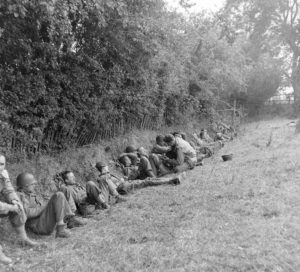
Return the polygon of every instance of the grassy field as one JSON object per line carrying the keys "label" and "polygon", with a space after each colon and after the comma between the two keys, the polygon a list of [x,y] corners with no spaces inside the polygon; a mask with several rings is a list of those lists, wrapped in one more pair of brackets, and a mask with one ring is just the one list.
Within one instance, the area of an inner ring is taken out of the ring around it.
{"label": "grassy field", "polygon": [[[90,219],[86,227],[72,230],[72,239],[67,240],[50,237],[39,237],[39,241],[47,241],[46,246],[38,249],[25,249],[13,244],[13,236],[7,235],[1,239],[7,253],[16,261],[13,267],[7,268],[0,266],[0,271],[126,271],[254,271],[275,272],[300,271],[300,135],[294,135],[294,127],[287,127],[288,120],[275,120],[252,123],[243,128],[240,137],[226,146],[214,159],[206,161],[205,167],[200,167],[188,173],[186,180],[179,186],[149,188],[138,191],[128,197],[128,202],[115,206],[109,211],[101,213]],[[234,160],[226,163],[222,162],[219,155],[234,152]]]}

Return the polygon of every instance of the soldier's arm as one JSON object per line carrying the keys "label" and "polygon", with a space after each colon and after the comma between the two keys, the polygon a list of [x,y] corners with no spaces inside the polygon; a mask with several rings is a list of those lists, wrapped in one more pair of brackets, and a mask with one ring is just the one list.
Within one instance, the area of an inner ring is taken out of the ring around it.
{"label": "soldier's arm", "polygon": [[136,165],[137,164],[139,160],[138,156],[134,153],[127,153],[127,155],[130,159],[132,161],[132,165]]}
{"label": "soldier's arm", "polygon": [[177,161],[178,165],[182,165],[184,162],[184,154],[181,148],[177,148]]}
{"label": "soldier's arm", "polygon": [[0,176],[0,181],[2,185],[3,189],[2,188],[2,193],[5,198],[6,201],[10,204],[11,204],[16,201],[17,201],[18,203],[19,199],[9,179],[6,178],[2,176]]}
{"label": "soldier's arm", "polygon": [[24,194],[20,193],[19,196],[20,199],[24,209],[26,215],[28,219],[30,219],[38,217],[41,213],[43,211],[44,207],[40,206],[32,207],[30,207],[30,205],[29,201],[26,201],[26,196]]}
{"label": "soldier's arm", "polygon": [[184,160],[184,155],[181,148],[177,147],[176,153],[176,157],[178,158],[174,159],[170,159],[165,157],[166,158],[162,158],[162,160],[170,164],[175,167],[179,165],[183,164]]}
{"label": "soldier's arm", "polygon": [[0,201],[0,214],[7,214],[12,211],[13,211],[13,209],[14,205],[3,202]]}
{"label": "soldier's arm", "polygon": [[170,147],[166,146],[161,146],[157,144],[156,144],[153,149],[154,154],[155,153],[162,154],[168,153],[166,152],[170,151]]}

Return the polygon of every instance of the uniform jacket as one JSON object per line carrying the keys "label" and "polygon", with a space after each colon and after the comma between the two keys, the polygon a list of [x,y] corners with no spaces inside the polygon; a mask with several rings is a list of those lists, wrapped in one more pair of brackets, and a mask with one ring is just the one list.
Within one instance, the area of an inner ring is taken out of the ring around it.
{"label": "uniform jacket", "polygon": [[42,212],[46,206],[46,204],[43,198],[33,193],[28,193],[21,191],[17,191],[18,195],[23,205],[25,213],[28,219],[32,219],[38,217]]}
{"label": "uniform jacket", "polygon": [[0,193],[3,198],[4,198],[5,202],[1,201],[0,202],[0,214],[7,214],[9,211],[10,204],[12,204],[12,201],[15,200],[19,200],[17,195],[9,179],[5,179],[4,177],[0,177]]}

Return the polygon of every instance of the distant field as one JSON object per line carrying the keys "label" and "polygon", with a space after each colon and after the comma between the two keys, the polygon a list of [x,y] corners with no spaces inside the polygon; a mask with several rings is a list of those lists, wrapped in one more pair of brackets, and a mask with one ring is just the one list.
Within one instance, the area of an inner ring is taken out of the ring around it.
{"label": "distant field", "polygon": [[[287,126],[287,120],[253,122],[243,128],[240,137],[226,146],[214,159],[206,161],[205,167],[200,167],[188,173],[187,178],[182,185],[175,187],[161,187],[144,189],[129,195],[127,203],[115,206],[109,211],[96,216],[83,228],[72,230],[73,237],[67,240],[41,237],[37,239],[48,242],[46,247],[32,250],[24,249],[12,244],[12,238],[8,235],[2,238],[6,251],[16,262],[12,268],[0,267],[0,271],[120,271],[124,272],[143,271],[226,271],[300,272],[300,135],[294,135],[294,127]],[[219,157],[224,153],[234,153],[234,161],[223,163]]]}

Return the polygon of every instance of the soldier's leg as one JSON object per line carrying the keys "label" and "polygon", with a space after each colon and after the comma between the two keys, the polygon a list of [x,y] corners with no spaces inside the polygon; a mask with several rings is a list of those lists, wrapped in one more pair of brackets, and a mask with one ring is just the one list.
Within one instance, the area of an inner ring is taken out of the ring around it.
{"label": "soldier's leg", "polygon": [[94,182],[93,181],[89,181],[86,185],[87,197],[87,202],[89,202],[91,204],[96,204],[96,206],[104,208],[109,208],[108,202],[109,200],[109,192],[108,185],[103,183],[101,187],[101,188]]}
{"label": "soldier's leg", "polygon": [[177,185],[181,183],[181,177],[180,175],[178,176],[173,176],[157,178],[148,178],[144,180],[136,180],[128,182],[125,182],[119,185],[118,190],[127,192],[127,193],[134,190],[143,188],[147,187],[163,185]]}
{"label": "soldier's leg", "polygon": [[[112,180],[108,178],[106,181],[108,190],[109,190],[109,194],[112,196],[116,196],[115,197],[119,196],[119,194],[117,190],[117,186],[114,184]],[[99,182],[99,186],[101,183],[103,182]],[[106,187],[105,184],[104,186]]]}
{"label": "soldier's leg", "polygon": [[150,162],[148,158],[144,156],[142,156],[140,160],[139,170],[139,174],[138,179],[144,179],[150,177],[150,178],[154,178],[157,176],[155,175]]}
{"label": "soldier's leg", "polygon": [[60,190],[65,196],[73,213],[75,213],[77,210],[76,202],[75,201],[76,197],[76,193],[72,188],[71,186],[61,186]]}
{"label": "soldier's leg", "polygon": [[154,174],[155,176],[164,175],[170,174],[171,171],[165,167],[162,161],[159,156],[160,155],[155,154],[151,154],[149,158],[150,163]]}
{"label": "soldier's leg", "polygon": [[156,176],[158,175],[159,167],[158,168],[159,163],[159,159],[157,154],[152,154],[149,156],[149,160],[154,174]]}
{"label": "soldier's leg", "polygon": [[28,237],[25,229],[25,225],[27,218],[27,217],[23,208],[17,213],[9,213],[9,218],[12,225],[17,234],[19,242],[24,246],[26,245],[29,246],[35,246],[39,245],[38,243],[33,241]]}
{"label": "soldier's leg", "polygon": [[73,217],[74,215],[63,193],[61,192],[57,192],[52,196],[47,205],[40,216],[36,219],[28,220],[27,224],[30,229],[35,233],[44,235],[48,235],[52,233],[56,226],[60,233],[56,236],[63,237],[68,237],[69,233],[64,229],[65,224],[64,223],[64,219],[69,217]]}
{"label": "soldier's leg", "polygon": [[125,202],[127,201],[126,198],[120,195],[117,189],[117,187],[112,180],[108,178],[106,181],[109,192],[109,193],[113,198],[115,201],[115,203]]}
{"label": "soldier's leg", "polygon": [[3,251],[1,244],[0,246],[0,263],[7,264],[7,265],[12,263],[12,259],[11,259],[4,254]]}
{"label": "soldier's leg", "polygon": [[188,163],[184,162],[184,163],[175,167],[175,173],[180,173],[191,169],[190,165]]}

